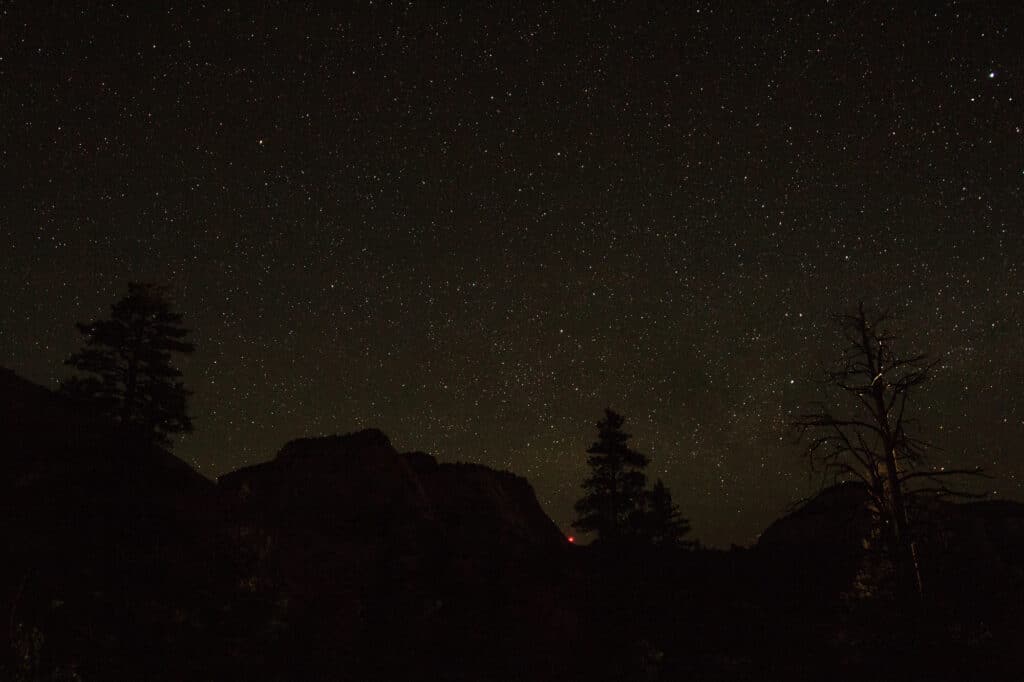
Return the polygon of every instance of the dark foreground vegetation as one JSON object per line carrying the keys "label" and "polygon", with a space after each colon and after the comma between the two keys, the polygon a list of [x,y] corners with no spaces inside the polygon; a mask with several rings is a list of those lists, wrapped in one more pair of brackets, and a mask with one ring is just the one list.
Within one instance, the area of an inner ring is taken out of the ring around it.
{"label": "dark foreground vegetation", "polygon": [[3,371],[0,375],[0,530],[4,561],[0,563],[0,678],[18,680],[617,680],[1020,679],[1024,671],[1024,506],[1012,503],[933,503],[919,545],[924,595],[906,595],[895,589],[886,558],[864,549],[872,528],[871,496],[861,483],[834,487],[767,529],[756,548],[715,551],[635,543],[573,547],[542,511],[527,481],[477,465],[440,464],[424,453],[397,453],[380,431],[290,442],[271,462],[233,472],[212,484],[155,443],[133,440],[74,402]]}

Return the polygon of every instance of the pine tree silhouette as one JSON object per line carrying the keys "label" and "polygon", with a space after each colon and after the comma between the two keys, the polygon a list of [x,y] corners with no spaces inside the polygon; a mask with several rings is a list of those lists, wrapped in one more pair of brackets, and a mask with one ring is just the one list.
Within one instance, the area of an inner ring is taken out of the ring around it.
{"label": "pine tree silhouette", "polygon": [[188,398],[191,394],[180,380],[182,372],[172,365],[172,353],[191,354],[195,347],[185,339],[190,331],[180,326],[182,317],[173,311],[161,286],[131,282],[126,297],[111,306],[111,318],[75,325],[86,338],[83,349],[69,357],[65,362],[86,375],[70,378],[62,383],[61,392],[77,400],[86,402],[103,415],[120,424],[127,433],[146,442],[172,445],[170,434],[192,431],[192,422],[186,411]]}
{"label": "pine tree silhouette", "polygon": [[617,542],[637,536],[643,524],[646,477],[643,470],[648,465],[648,458],[627,445],[630,435],[622,431],[623,417],[610,409],[605,409],[605,418],[597,423],[598,439],[587,451],[590,455],[587,460],[592,473],[583,483],[585,494],[574,506],[579,518],[573,522],[573,527],[582,532],[596,532],[598,542]]}
{"label": "pine tree silhouette", "polygon": [[645,515],[645,525],[644,532],[649,542],[655,546],[674,547],[692,547],[694,543],[683,538],[690,532],[689,521],[682,517],[679,508],[674,504],[670,490],[659,478],[647,496],[647,505]]}

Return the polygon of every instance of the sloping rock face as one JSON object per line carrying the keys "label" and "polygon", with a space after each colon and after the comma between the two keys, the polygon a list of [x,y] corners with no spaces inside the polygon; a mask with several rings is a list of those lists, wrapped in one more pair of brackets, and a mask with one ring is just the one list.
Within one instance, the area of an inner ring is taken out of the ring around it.
{"label": "sloping rock face", "polygon": [[[460,463],[435,465],[418,468],[418,477],[429,500],[434,516],[449,535],[459,538],[463,543],[489,548],[499,543],[503,547],[520,547],[539,546],[558,548],[565,542],[565,538],[551,519],[543,512],[530,485],[525,479],[508,472],[497,471],[481,465]],[[418,453],[404,455],[408,461],[415,457],[429,457]]]}
{"label": "sloping rock face", "polygon": [[[983,558],[987,562],[1024,564],[1024,504],[1011,501],[988,501],[955,503],[939,499],[921,500],[912,512],[912,521],[920,541],[935,551],[960,551]],[[826,489],[797,510],[773,522],[759,537],[758,548],[768,550],[794,548],[830,548],[838,551],[862,546],[870,533],[872,521],[867,491],[860,483],[844,483]]]}
{"label": "sloping rock face", "polygon": [[868,509],[869,497],[865,488],[860,484],[848,483],[834,486],[823,491],[794,512],[772,523],[761,535],[758,541],[758,547],[764,549],[791,547],[816,547],[841,550],[849,548],[860,548],[864,539],[868,537],[871,527],[871,515]]}
{"label": "sloping rock face", "polygon": [[478,466],[441,464],[425,453],[398,454],[380,431],[290,442],[273,461],[225,475],[216,486],[166,451],[137,449],[99,416],[7,371],[0,374],[0,575],[0,679],[178,680],[185,679],[565,679],[562,648],[574,642],[578,618],[563,596],[566,543],[524,479]]}
{"label": "sloping rock face", "polygon": [[1005,564],[1024,567],[1024,504],[1010,501],[985,501],[959,505],[965,517],[980,525],[982,532],[976,526],[961,533],[976,538],[982,538],[992,548],[992,552]]}
{"label": "sloping rock face", "polygon": [[111,425],[53,392],[24,380],[8,370],[0,369],[0,503],[17,523],[7,525],[8,539],[17,539],[13,550],[21,553],[71,545],[87,548],[115,532],[138,536],[147,533],[175,532],[185,526],[209,522],[216,503],[216,486],[170,453],[158,448],[142,450],[126,442]]}
{"label": "sloping rock face", "polygon": [[1024,504],[1007,501],[988,501],[954,504],[935,501],[929,507],[929,513],[918,521],[922,570],[924,574],[925,586],[931,597],[953,610],[972,613],[990,620],[1012,620],[1019,623],[1018,610],[1024,606]]}
{"label": "sloping rock face", "polygon": [[272,461],[233,472],[218,479],[220,488],[243,515],[268,523],[309,527],[328,534],[353,538],[387,533],[397,525],[430,519],[430,504],[415,473],[409,465],[392,447],[384,434],[375,429],[345,436],[296,440],[288,443]]}
{"label": "sloping rock face", "polygon": [[835,600],[851,588],[862,569],[865,544],[870,536],[872,521],[867,490],[861,484],[847,483],[828,488],[794,512],[772,523],[760,536],[756,549],[767,560],[767,565],[776,569],[772,578],[776,589],[787,598],[798,599],[812,598],[823,603]]}
{"label": "sloping rock face", "polygon": [[[554,654],[536,646],[540,633],[557,619],[545,618],[556,603],[549,573],[568,549],[561,533],[542,510],[526,480],[478,465],[441,464],[425,453],[399,454],[381,431],[369,430],[351,434],[289,442],[272,461],[224,475],[219,483],[238,542],[250,552],[248,584],[254,594],[276,594],[280,637],[268,666],[285,676],[299,661],[311,671],[349,670],[355,679],[432,678],[444,672],[479,675],[485,663],[506,670],[538,662],[533,656]],[[523,632],[511,637],[507,623],[531,623]],[[522,654],[531,647],[538,653]]]}
{"label": "sloping rock face", "polygon": [[[55,513],[76,514],[74,521],[105,511],[104,500],[137,505],[139,513],[172,515],[176,518],[205,518],[215,497],[215,485],[178,458],[159,448],[141,451],[127,444],[111,425],[105,425],[100,418],[54,393],[19,377],[8,370],[0,368],[0,444],[1,451],[0,488],[17,500],[19,509],[41,499],[46,500],[45,507]],[[80,509],[70,509],[73,500],[83,502]]]}
{"label": "sloping rock face", "polygon": [[[956,609],[991,609],[994,614],[1011,594],[1018,600],[1024,593],[1024,504],[1002,501],[954,503],[938,499],[921,499],[911,513],[923,582],[930,601]],[[792,588],[834,595],[846,592],[866,596],[886,590],[885,582],[891,571],[882,555],[867,550],[872,526],[868,493],[861,484],[847,483],[827,489],[796,511],[776,521],[763,532],[756,549],[767,557],[792,562]],[[786,585],[786,579],[780,576],[779,585]]]}
{"label": "sloping rock face", "polygon": [[543,512],[529,483],[521,477],[474,464],[438,464],[432,456],[420,452],[399,454],[382,432],[373,429],[340,436],[290,441],[271,462],[245,468],[220,477],[219,486],[242,516],[271,523],[304,524],[339,536],[360,537],[368,531],[370,541],[400,526],[429,526],[468,543],[487,546],[495,538],[515,546],[560,547],[565,540],[556,526]]}
{"label": "sloping rock face", "polygon": [[[77,671],[86,679],[167,679],[191,674],[187,664],[195,656],[185,656],[220,616],[215,612],[219,594],[230,581],[224,580],[215,558],[226,556],[216,533],[219,518],[216,486],[165,450],[133,448],[110,424],[57,394],[0,369],[0,546],[0,611],[7,615],[0,622],[0,678],[6,673],[43,677]],[[134,658],[115,652],[149,651],[151,655]],[[29,651],[26,660],[9,659],[11,652]]]}

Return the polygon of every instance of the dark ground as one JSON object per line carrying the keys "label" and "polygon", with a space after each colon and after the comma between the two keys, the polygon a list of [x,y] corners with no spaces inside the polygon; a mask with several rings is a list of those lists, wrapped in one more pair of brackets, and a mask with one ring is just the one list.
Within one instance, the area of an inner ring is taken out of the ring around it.
{"label": "dark ground", "polygon": [[758,547],[728,551],[661,551],[570,546],[543,513],[526,480],[479,466],[439,464],[425,453],[397,453],[380,431],[292,442],[271,462],[235,472],[212,484],[163,450],[135,450],[110,430],[52,394],[5,371],[0,374],[0,447],[4,557],[0,570],[0,669],[5,679],[22,680],[555,680],[752,680],[1021,679],[1024,633],[1024,507],[1011,503],[936,506],[935,528],[923,550],[927,598],[921,603],[891,597],[860,544],[864,533],[863,500],[852,486],[833,489],[766,530]]}

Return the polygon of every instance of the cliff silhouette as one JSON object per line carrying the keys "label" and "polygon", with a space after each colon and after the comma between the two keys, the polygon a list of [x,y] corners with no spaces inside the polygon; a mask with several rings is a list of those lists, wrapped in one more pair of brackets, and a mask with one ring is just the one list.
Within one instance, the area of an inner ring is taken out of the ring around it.
{"label": "cliff silhouette", "polygon": [[425,452],[398,453],[381,430],[290,441],[270,460],[209,481],[163,448],[135,444],[98,416],[6,370],[0,370],[0,537],[6,561],[0,562],[0,679],[478,680],[809,679],[872,680],[882,660],[888,670],[940,679],[1018,679],[1024,633],[1017,614],[1024,603],[1024,505],[1010,502],[930,503],[924,514],[932,521],[920,543],[929,606],[914,610],[886,596],[884,558],[873,554],[867,494],[851,484],[830,488],[767,528],[754,548],[729,551],[572,546],[543,511],[529,483],[519,476],[474,464],[441,463]]}

